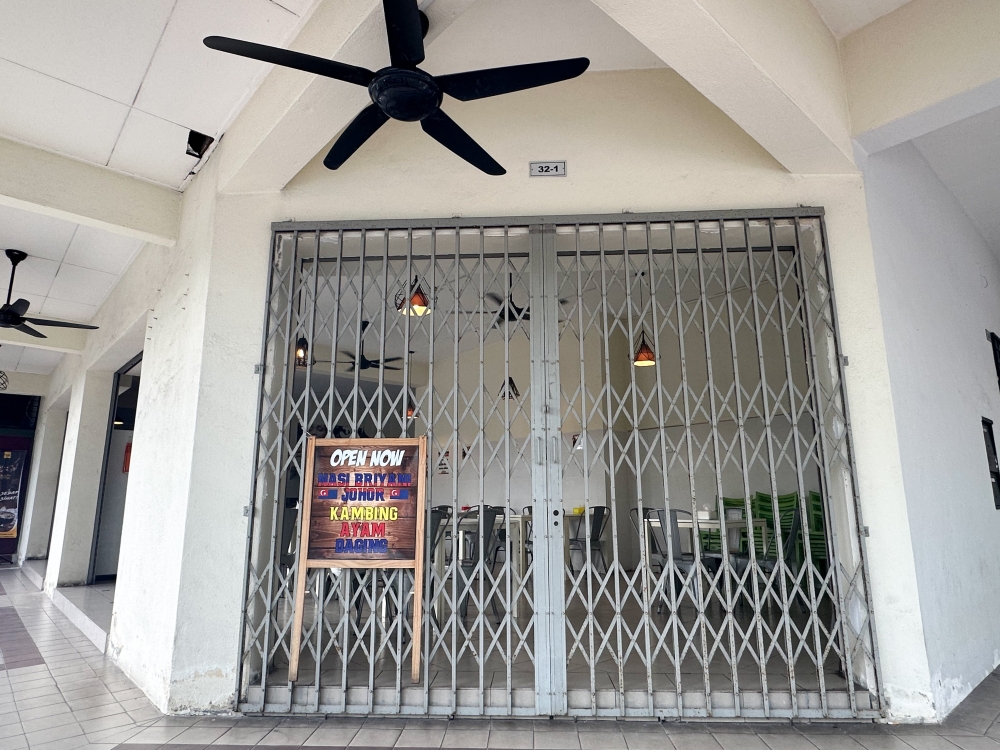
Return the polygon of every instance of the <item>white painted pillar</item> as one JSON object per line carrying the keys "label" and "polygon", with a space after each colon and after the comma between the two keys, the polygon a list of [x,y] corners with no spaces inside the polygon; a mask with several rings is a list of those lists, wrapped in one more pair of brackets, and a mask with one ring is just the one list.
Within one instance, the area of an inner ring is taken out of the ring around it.
{"label": "white painted pillar", "polygon": [[58,484],[45,584],[45,590],[50,596],[57,586],[86,583],[90,560],[105,443],[112,398],[113,373],[88,371],[78,376],[72,387],[63,450],[63,458]]}
{"label": "white painted pillar", "polygon": [[50,406],[43,413],[37,425],[34,444],[22,526],[23,532],[19,543],[18,556],[19,564],[28,559],[37,559],[46,557],[53,515],[68,412],[63,408]]}
{"label": "white painted pillar", "polygon": [[272,212],[265,199],[219,199],[214,192],[215,164],[211,161],[185,194],[185,210],[173,273],[161,286],[161,301],[153,309],[143,357],[143,385],[139,396],[109,652],[121,668],[161,710],[173,713],[235,709],[248,525],[242,509],[249,503],[259,376],[253,371],[260,355]]}

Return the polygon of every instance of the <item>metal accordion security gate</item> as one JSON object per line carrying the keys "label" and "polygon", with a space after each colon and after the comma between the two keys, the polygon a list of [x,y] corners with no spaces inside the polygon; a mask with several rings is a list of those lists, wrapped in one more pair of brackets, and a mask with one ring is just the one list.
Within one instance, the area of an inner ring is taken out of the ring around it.
{"label": "metal accordion security gate", "polygon": [[[241,710],[279,713],[874,718],[882,715],[877,656],[822,209],[800,208],[775,211],[423,221],[295,223],[275,224],[263,356],[239,694]],[[421,680],[410,683],[412,571],[309,571],[297,682],[287,680],[305,443],[309,434],[325,437],[429,436],[427,546]]]}

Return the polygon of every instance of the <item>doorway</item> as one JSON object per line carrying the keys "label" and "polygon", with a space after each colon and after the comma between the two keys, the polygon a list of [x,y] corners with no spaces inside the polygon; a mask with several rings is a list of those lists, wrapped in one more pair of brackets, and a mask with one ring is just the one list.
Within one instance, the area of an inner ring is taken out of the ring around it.
{"label": "doorway", "polygon": [[[241,693],[243,710],[491,715],[588,715],[684,717],[875,717],[882,711],[822,215],[816,208],[776,212],[491,220],[276,226],[264,354]],[[410,572],[309,573],[299,680],[291,686],[286,677],[305,434],[350,437],[429,436],[427,617],[421,683],[408,684]]]}
{"label": "doorway", "polygon": [[95,533],[89,583],[112,583],[117,575],[134,429],[138,399],[142,354],[140,353],[116,372],[113,383],[113,401],[109,420],[95,528]]}

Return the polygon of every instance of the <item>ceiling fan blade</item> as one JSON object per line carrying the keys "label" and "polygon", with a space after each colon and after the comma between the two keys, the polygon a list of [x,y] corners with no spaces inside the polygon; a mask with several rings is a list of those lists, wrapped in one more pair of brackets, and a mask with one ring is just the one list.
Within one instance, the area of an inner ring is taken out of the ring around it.
{"label": "ceiling fan blade", "polygon": [[376,105],[372,104],[360,112],[346,128],[330,150],[323,162],[328,169],[335,170],[342,166],[389,118]]}
{"label": "ceiling fan blade", "polygon": [[346,350],[341,350],[340,353],[345,356],[349,357],[351,361],[356,361],[357,357],[356,356],[353,352]]}
{"label": "ceiling fan blade", "polygon": [[16,313],[18,316],[22,316],[28,311],[30,304],[28,300],[21,298],[12,303],[9,309]]}
{"label": "ceiling fan blade", "polygon": [[383,364],[388,363],[394,362],[401,361],[405,358],[401,357],[389,357],[391,358],[386,358],[382,360]]}
{"label": "ceiling fan blade", "polygon": [[506,170],[498,163],[445,113],[441,109],[437,110],[421,121],[421,126],[426,133],[457,155],[487,174],[497,176],[506,174]]}
{"label": "ceiling fan blade", "polygon": [[504,299],[495,293],[491,292],[487,292],[484,296],[488,299],[493,302],[497,305],[504,305]]}
{"label": "ceiling fan blade", "polygon": [[221,36],[208,36],[203,41],[207,47],[232,54],[303,71],[361,86],[367,87],[376,75],[368,69],[292,51]]}
{"label": "ceiling fan blade", "polygon": [[24,320],[37,325],[78,329],[93,330],[98,330],[97,326],[64,321],[60,321],[29,317],[25,317]]}
{"label": "ceiling fan blade", "polygon": [[590,62],[588,58],[574,58],[561,60],[512,66],[459,73],[435,77],[435,81],[445,93],[462,101],[469,101],[499,95],[550,84],[580,76],[589,66]]}
{"label": "ceiling fan blade", "polygon": [[390,366],[384,365],[382,368],[383,370],[400,371],[402,368],[394,366]]}
{"label": "ceiling fan blade", "polygon": [[423,30],[417,0],[383,0],[385,18],[392,66],[400,67],[415,67],[424,61]]}
{"label": "ceiling fan blade", "polygon": [[22,324],[15,326],[15,330],[21,331],[21,332],[37,338],[46,338],[48,337],[38,331],[23,323]]}

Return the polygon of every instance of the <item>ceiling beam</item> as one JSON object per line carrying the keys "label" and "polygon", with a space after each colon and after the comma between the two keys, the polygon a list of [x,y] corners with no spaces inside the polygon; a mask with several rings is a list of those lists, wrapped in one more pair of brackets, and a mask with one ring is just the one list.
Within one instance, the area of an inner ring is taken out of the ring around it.
{"label": "ceiling beam", "polygon": [[166,246],[173,246],[177,240],[180,218],[181,193],[98,166],[5,139],[0,139],[0,204],[49,216]]}
{"label": "ceiling beam", "polygon": [[31,336],[9,328],[0,328],[0,345],[18,346],[76,354],[81,353],[87,343],[87,330],[51,327],[39,328],[46,335],[44,339]]}
{"label": "ceiling beam", "polygon": [[[227,133],[219,148],[221,160],[219,183],[220,191],[232,193],[273,192],[281,190],[371,101],[365,88],[276,66],[269,74]],[[330,59],[335,59],[376,70],[388,65],[388,50],[381,0],[323,0],[289,48],[297,51]],[[431,46],[436,38],[476,0],[434,0],[431,4],[421,3],[430,21],[425,47]]]}
{"label": "ceiling beam", "polygon": [[912,0],[896,10],[878,19],[840,41],[854,135],[868,154],[886,149],[1000,105],[1000,14],[996,0]]}
{"label": "ceiling beam", "polygon": [[618,0],[593,0],[597,5],[722,110],[790,172],[798,174],[836,174],[856,172],[851,145],[849,116],[837,42],[809,0]]}

